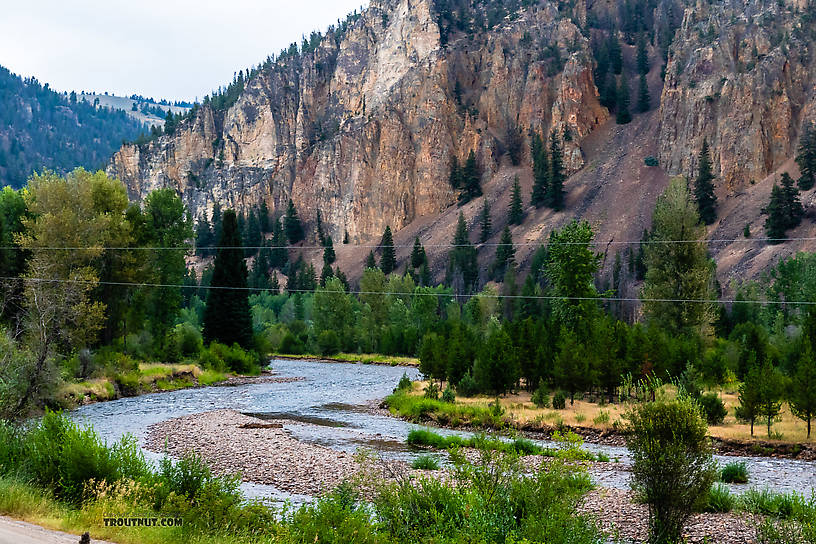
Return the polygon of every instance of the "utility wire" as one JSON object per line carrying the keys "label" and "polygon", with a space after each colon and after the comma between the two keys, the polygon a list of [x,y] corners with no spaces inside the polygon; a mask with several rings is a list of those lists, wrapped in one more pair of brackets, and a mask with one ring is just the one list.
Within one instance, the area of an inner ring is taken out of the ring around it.
{"label": "utility wire", "polygon": [[[485,293],[469,294],[463,294],[436,292],[399,292],[361,291],[343,291],[344,294],[357,295],[427,296],[462,298],[467,298],[477,296],[485,298],[504,299],[563,300],[583,301],[686,303],[725,304],[732,303],[784,305],[816,305],[816,301],[769,301],[725,299],[681,299],[659,298],[619,297],[574,297],[550,295],[506,295]],[[92,285],[103,285],[137,287],[164,288],[179,288],[217,290],[258,291],[268,292],[274,289],[268,288],[217,286],[201,286],[191,285],[102,281],[16,277],[0,277],[0,281],[17,280],[35,283],[68,283]],[[284,289],[289,293],[312,293],[315,291],[300,289]]]}
{"label": "utility wire", "polygon": [[[816,241],[816,237],[795,237],[793,238],[760,238],[672,240],[611,241],[607,242],[598,241],[586,242],[529,242],[507,243],[445,244],[422,244],[426,248],[491,247],[513,246],[515,247],[565,245],[569,246],[645,245],[670,244],[712,243],[755,243],[759,242],[768,243],[779,243],[791,241]],[[10,246],[0,247],[0,250],[18,250],[35,251],[39,250],[58,251],[64,250],[77,251],[150,250],[192,251],[236,250],[288,249],[297,250],[323,250],[327,246],[319,245],[315,246],[280,245],[276,246],[197,246],[154,247],[140,246],[136,247],[76,246],[57,247],[53,246],[23,248],[18,246]],[[345,244],[331,246],[336,249],[340,247],[374,249],[379,249],[384,247],[403,248],[413,248],[414,244],[399,244],[388,246],[380,244],[361,244],[357,245]]]}

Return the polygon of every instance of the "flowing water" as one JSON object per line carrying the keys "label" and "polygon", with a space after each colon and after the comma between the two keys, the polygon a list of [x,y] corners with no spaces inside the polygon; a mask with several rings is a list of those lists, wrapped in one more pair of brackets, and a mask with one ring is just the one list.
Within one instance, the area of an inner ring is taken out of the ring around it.
{"label": "flowing water", "polygon": [[[351,453],[362,447],[374,450],[383,457],[409,461],[418,455],[418,451],[406,445],[405,440],[410,430],[419,426],[370,410],[372,405],[390,393],[404,372],[414,380],[420,375],[414,368],[353,364],[273,360],[269,366],[278,376],[305,378],[299,381],[199,388],[152,394],[85,406],[74,411],[73,416],[84,423],[91,424],[104,439],[111,441],[129,433],[142,442],[149,425],[173,418],[217,409],[232,409],[262,418],[285,421],[284,428],[298,439]],[[737,492],[753,487],[767,487],[778,492],[795,491],[810,496],[816,489],[816,463],[783,459],[741,457],[748,466],[750,477],[749,484],[728,486]],[[629,475],[625,468],[630,462],[625,448],[588,444],[585,449],[604,453],[619,462],[593,468],[592,475],[598,484],[606,487],[627,488]],[[245,484],[244,488],[250,496],[267,496],[299,502],[306,498],[283,494],[269,486]],[[736,458],[717,456],[718,462],[725,463]],[[148,459],[158,460],[158,455],[146,451]],[[553,445],[546,441],[535,441],[542,445]],[[453,431],[436,430],[444,435]]]}

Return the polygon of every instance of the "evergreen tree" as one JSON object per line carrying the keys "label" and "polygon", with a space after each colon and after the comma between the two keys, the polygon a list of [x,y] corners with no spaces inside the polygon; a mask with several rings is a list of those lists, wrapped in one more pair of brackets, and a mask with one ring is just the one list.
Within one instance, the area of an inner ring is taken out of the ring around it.
{"label": "evergreen tree", "polygon": [[324,238],[324,245],[323,260],[324,264],[331,265],[336,261],[336,256],[335,251],[333,245],[333,241],[330,235],[326,235]]}
{"label": "evergreen tree", "polygon": [[391,274],[396,268],[397,264],[392,234],[390,226],[386,226],[385,230],[380,243],[381,252],[380,267],[384,274],[387,275]]}
{"label": "evergreen tree", "polygon": [[618,90],[617,79],[613,74],[608,75],[600,88],[600,103],[612,112],[617,106],[617,100]]}
{"label": "evergreen tree", "polygon": [[421,267],[427,260],[426,252],[420,241],[417,235],[413,246],[410,261],[412,269],[417,269]]}
{"label": "evergreen tree", "polygon": [[533,161],[533,175],[534,179],[531,197],[531,204],[538,208],[546,204],[550,181],[550,167],[548,159],[546,146],[542,138],[538,133],[534,133],[532,137],[531,146],[531,153]]}
{"label": "evergreen tree", "polygon": [[761,394],[760,396],[761,379],[760,368],[754,363],[747,373],[743,382],[740,386],[738,396],[739,404],[735,411],[736,419],[749,422],[751,435],[754,436],[754,424],[756,420],[761,414]]}
{"label": "evergreen tree", "polygon": [[521,190],[518,175],[514,179],[513,189],[511,197],[510,207],[508,215],[509,223],[513,225],[520,225],[523,221],[524,214],[522,204]]}
{"label": "evergreen tree", "polygon": [[282,224],[280,218],[273,222],[273,232],[270,265],[273,268],[282,269],[288,264],[288,255],[286,235]]}
{"label": "evergreen tree", "polygon": [[269,233],[271,230],[270,218],[269,209],[266,200],[262,200],[258,213],[259,222],[262,233]]}
{"label": "evergreen tree", "polygon": [[347,228],[344,232],[343,243],[345,245],[349,244],[350,242],[350,238]]}
{"label": "evergreen tree", "polygon": [[419,281],[422,286],[427,287],[432,286],[432,278],[429,266],[427,259],[426,259],[420,268]]}
{"label": "evergreen tree", "polygon": [[216,201],[213,205],[211,220],[211,223],[213,231],[213,241],[216,242],[221,239],[222,229],[222,212],[220,204]]}
{"label": "evergreen tree", "polygon": [[694,194],[697,204],[700,217],[705,224],[709,225],[716,221],[717,198],[714,192],[713,176],[709,147],[705,138],[698,159],[698,174],[695,180],[694,189]]}
{"label": "evergreen tree", "polygon": [[211,286],[217,288],[209,290],[204,316],[204,337],[206,342],[216,341],[229,345],[237,343],[248,350],[252,345],[252,324],[247,287],[247,270],[239,234],[236,214],[234,210],[226,210],[223,215],[222,234],[218,244],[220,248],[215,259]]}
{"label": "evergreen tree", "polygon": [[637,67],[639,74],[644,75],[648,74],[649,70],[649,64],[647,46],[646,42],[645,35],[641,34],[637,46]]}
{"label": "evergreen tree", "polygon": [[616,29],[612,29],[609,34],[607,47],[609,52],[610,63],[612,70],[615,75],[619,75],[622,73],[623,65],[623,58],[621,45],[618,39],[618,33]]}
{"label": "evergreen tree", "polygon": [[376,269],[377,267],[376,259],[373,251],[374,250],[370,251],[367,257],[365,265],[365,269]]}
{"label": "evergreen tree", "polygon": [[276,295],[280,293],[280,282],[276,271],[274,271],[271,279],[269,288],[272,293]]}
{"label": "evergreen tree", "polygon": [[778,370],[774,368],[770,361],[766,360],[761,366],[759,371],[760,375],[759,386],[759,414],[766,418],[768,438],[770,435],[770,431],[773,421],[778,415],[782,406],[782,400],[785,394],[785,379]]}
{"label": "evergreen tree", "polygon": [[807,191],[813,188],[816,183],[816,124],[810,123],[806,127],[801,137],[796,157],[796,161],[802,174],[798,181],[799,188],[803,191]]}
{"label": "evergreen tree", "polygon": [[619,79],[617,94],[617,103],[616,124],[626,124],[630,123],[632,119],[630,109],[630,92],[627,75],[623,74]]}
{"label": "evergreen tree", "polygon": [[460,211],[457,227],[453,241],[453,247],[449,255],[449,261],[447,273],[447,284],[455,286],[458,292],[462,294],[472,293],[477,287],[479,274],[476,249],[469,241],[466,222],[462,213]]}
{"label": "evergreen tree", "polygon": [[206,215],[203,215],[196,225],[195,243],[196,247],[196,254],[203,257],[210,255],[212,250],[208,248],[214,245],[214,241],[212,229]]}
{"label": "evergreen tree", "polygon": [[254,213],[249,213],[248,222],[245,240],[245,243],[247,247],[245,253],[247,257],[254,255],[258,252],[258,248],[262,245],[263,237],[261,230],[260,222],[258,216]]}
{"label": "evergreen tree", "polygon": [[816,415],[816,361],[813,355],[813,351],[809,341],[805,341],[803,352],[799,359],[794,377],[791,383],[789,401],[790,407],[793,414],[807,423],[807,439],[811,438],[811,421]]}
{"label": "evergreen tree", "polygon": [[325,287],[327,280],[334,277],[334,272],[330,264],[329,264],[324,261],[324,265],[321,274],[319,283],[321,287]]}
{"label": "evergreen tree", "polygon": [[641,74],[639,80],[638,105],[638,109],[637,107],[639,113],[644,113],[649,111],[651,107],[650,100],[650,96],[648,82],[645,74]]}
{"label": "evergreen tree", "polygon": [[304,232],[298,216],[298,213],[292,200],[290,199],[284,219],[284,228],[288,242],[294,244],[304,239]]}
{"label": "evergreen tree", "polygon": [[340,282],[343,286],[345,292],[347,292],[351,289],[347,278],[344,272],[338,266],[335,271],[335,276]]}
{"label": "evergreen tree", "polygon": [[786,231],[799,225],[804,214],[804,210],[800,201],[798,192],[791,177],[786,171],[781,178],[782,187],[775,184],[772,189],[770,201],[764,211],[767,215],[765,226],[766,233],[772,244],[781,243],[785,237]]}
{"label": "evergreen tree", "polygon": [[480,226],[481,226],[479,242],[483,244],[488,241],[492,233],[492,224],[490,212],[490,207],[486,197],[483,204],[480,216]]}
{"label": "evergreen tree", "polygon": [[550,177],[547,195],[547,204],[555,210],[562,210],[564,203],[564,188],[565,176],[563,164],[563,151],[557,136],[553,131],[550,140]]}
{"label": "evergreen tree", "polygon": [[449,178],[449,183],[451,187],[455,190],[459,190],[463,188],[462,171],[457,158],[455,154],[451,158],[451,162]]}
{"label": "evergreen tree", "polygon": [[513,245],[512,233],[507,225],[502,233],[499,244],[497,246],[494,261],[491,267],[492,268],[493,278],[497,281],[504,277],[507,267],[515,262],[515,249]]}
{"label": "evergreen tree", "polygon": [[462,169],[463,191],[459,201],[463,203],[482,195],[481,184],[481,174],[474,151],[471,150]]}
{"label": "evergreen tree", "polygon": [[[662,195],[658,198],[653,216],[651,237],[655,240],[666,241],[685,241],[681,243],[659,243],[647,244],[645,251],[646,271],[642,296],[649,301],[644,302],[644,313],[648,321],[655,323],[670,334],[678,336],[689,333],[708,334],[714,318],[714,305],[696,301],[715,299],[714,282],[715,264],[709,257],[705,237],[705,229],[700,220],[696,205],[683,178],[679,177],[673,179]],[[680,299],[690,302],[660,302],[669,299]],[[684,243],[688,240],[698,240],[691,243]]]}

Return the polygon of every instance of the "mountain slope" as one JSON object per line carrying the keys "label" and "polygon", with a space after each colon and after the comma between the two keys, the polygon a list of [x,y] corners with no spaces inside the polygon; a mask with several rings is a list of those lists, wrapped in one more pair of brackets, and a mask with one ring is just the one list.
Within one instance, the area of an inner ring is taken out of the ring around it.
{"label": "mountain slope", "polygon": [[47,84],[43,86],[35,79],[23,79],[0,66],[0,185],[22,186],[34,170],[40,171],[45,168],[64,171],[80,166],[93,169],[103,167],[117,148],[121,146],[123,141],[135,139],[144,129],[142,124],[130,118],[124,112],[95,107],[82,101],[77,101],[74,93],[69,97],[51,90]]}
{"label": "mountain slope", "polygon": [[[448,183],[451,156],[463,161],[471,148],[478,156],[486,198],[493,204],[495,232],[503,227],[513,176],[519,175],[527,201],[532,181],[528,134],[533,131],[563,135],[568,170],[566,209],[560,213],[528,207],[524,224],[513,229],[522,266],[550,230],[577,216],[593,222],[608,273],[617,253],[631,247],[619,243],[638,240],[649,225],[654,201],[672,175],[693,176],[703,139],[711,145],[720,208],[718,221],[708,230],[712,237],[739,239],[747,222],[758,235],[764,221],[761,210],[780,171],[798,175],[791,159],[804,123],[816,115],[813,53],[816,34],[813,5],[803,0],[726,0],[710,3],[687,0],[577,0],[557,3],[544,0],[376,0],[358,17],[335,29],[302,53],[291,50],[253,75],[224,107],[202,106],[172,133],[140,146],[124,146],[108,168],[125,181],[132,196],[142,197],[155,187],[172,186],[182,194],[197,218],[209,213],[213,202],[246,210],[264,201],[279,214],[291,197],[308,223],[314,223],[317,210],[336,241],[348,230],[353,242],[376,242],[387,224],[397,231],[396,238],[407,246],[418,233],[427,245],[449,243],[460,209],[473,226],[482,200],[456,208],[456,194]],[[710,245],[725,280],[736,271],[752,277],[790,251],[816,247],[807,241],[770,246],[743,241]],[[653,106],[628,125],[617,125],[604,105],[594,77],[604,77],[600,91],[627,79],[634,108],[637,99],[638,43],[641,39],[648,57],[647,83]],[[355,277],[368,250],[337,246],[339,263]],[[517,129],[523,136],[521,165],[509,165],[507,152]],[[611,46],[620,49],[619,67],[601,73],[599,61]],[[444,248],[430,249],[439,278],[444,266]],[[813,222],[810,215],[792,235],[810,232]],[[480,249],[480,263],[488,264],[494,250]],[[646,157],[659,158],[659,166],[645,166]],[[813,202],[813,191],[802,196],[806,206]]]}

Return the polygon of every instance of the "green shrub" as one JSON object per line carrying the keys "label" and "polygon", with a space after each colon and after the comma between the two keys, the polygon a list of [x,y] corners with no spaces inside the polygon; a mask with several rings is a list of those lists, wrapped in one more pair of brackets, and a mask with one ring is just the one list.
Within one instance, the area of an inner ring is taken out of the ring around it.
{"label": "green shrub", "polygon": [[727,414],[727,410],[723,402],[716,393],[707,393],[700,396],[698,400],[699,403],[704,416],[709,425],[718,425],[722,424]]}
{"label": "green shrub", "polygon": [[735,503],[734,497],[726,487],[720,484],[715,484],[709,490],[704,510],[707,512],[726,513],[733,510]]}
{"label": "green shrub", "polygon": [[448,403],[455,403],[455,394],[449,385],[443,392],[440,401]]}
{"label": "green shrub", "polygon": [[135,371],[117,374],[116,373],[115,380],[116,384],[117,384],[122,395],[127,396],[134,396],[139,394],[141,388],[140,379],[140,373]]}
{"label": "green shrub", "polygon": [[566,396],[563,392],[559,390],[554,394],[552,402],[552,408],[559,410],[565,409],[566,405]]}
{"label": "green shrub", "polygon": [[193,358],[198,357],[202,349],[203,345],[202,335],[198,328],[188,323],[177,324],[168,334],[167,343],[167,349],[176,352],[182,358]]}
{"label": "green shrub", "polygon": [[426,470],[438,470],[440,466],[439,460],[434,456],[425,454],[427,455],[421,455],[416,458],[412,461],[411,466],[413,469]]}
{"label": "green shrub", "polygon": [[254,352],[249,352],[244,350],[236,343],[231,347],[213,341],[208,348],[202,351],[201,356],[201,362],[205,367],[223,372],[230,371],[241,374],[258,374],[260,369],[259,366],[259,356]]}
{"label": "green shrub", "polygon": [[659,401],[640,404],[627,414],[626,442],[633,458],[632,475],[632,487],[638,499],[649,506],[649,525],[650,543],[680,542],[683,525],[695,510],[702,508],[717,474],[716,466],[712,459],[712,451],[707,435],[707,427],[695,402],[686,398],[673,402]]}
{"label": "green shrub", "polygon": [[548,408],[550,403],[549,402],[549,393],[545,385],[541,383],[532,395],[531,400],[536,407],[541,408]]}
{"label": "green shrub", "polygon": [[655,167],[659,165],[658,161],[655,157],[651,156],[647,156],[644,161],[645,165],[651,167]]}
{"label": "green shrub", "polygon": [[373,522],[371,512],[364,506],[359,504],[353,491],[347,486],[341,486],[331,494],[321,498],[290,513],[286,513],[283,519],[289,538],[286,542],[303,543],[347,544],[353,542],[357,544],[380,544],[385,540],[378,534],[377,527]]}
{"label": "green shrub", "polygon": [[436,384],[431,382],[425,387],[424,392],[424,398],[434,400],[439,400],[439,388]]}
{"label": "green shrub", "polygon": [[340,338],[334,330],[323,330],[318,336],[317,341],[321,354],[325,356],[335,355],[340,352]]}
{"label": "green shrub", "polygon": [[398,383],[397,387],[394,391],[404,391],[412,389],[412,382],[407,375],[408,374],[404,372]]}
{"label": "green shrub", "polygon": [[747,483],[749,478],[747,466],[746,462],[729,462],[720,470],[720,481],[727,483],[733,483],[742,484]]}
{"label": "green shrub", "polygon": [[291,354],[296,355],[303,354],[305,350],[305,346],[295,335],[290,332],[287,332],[281,341],[278,351],[284,354]]}
{"label": "green shrub", "polygon": [[478,385],[472,376],[469,371],[463,376],[459,382],[456,387],[456,393],[464,397],[472,397],[478,394],[479,390]]}

